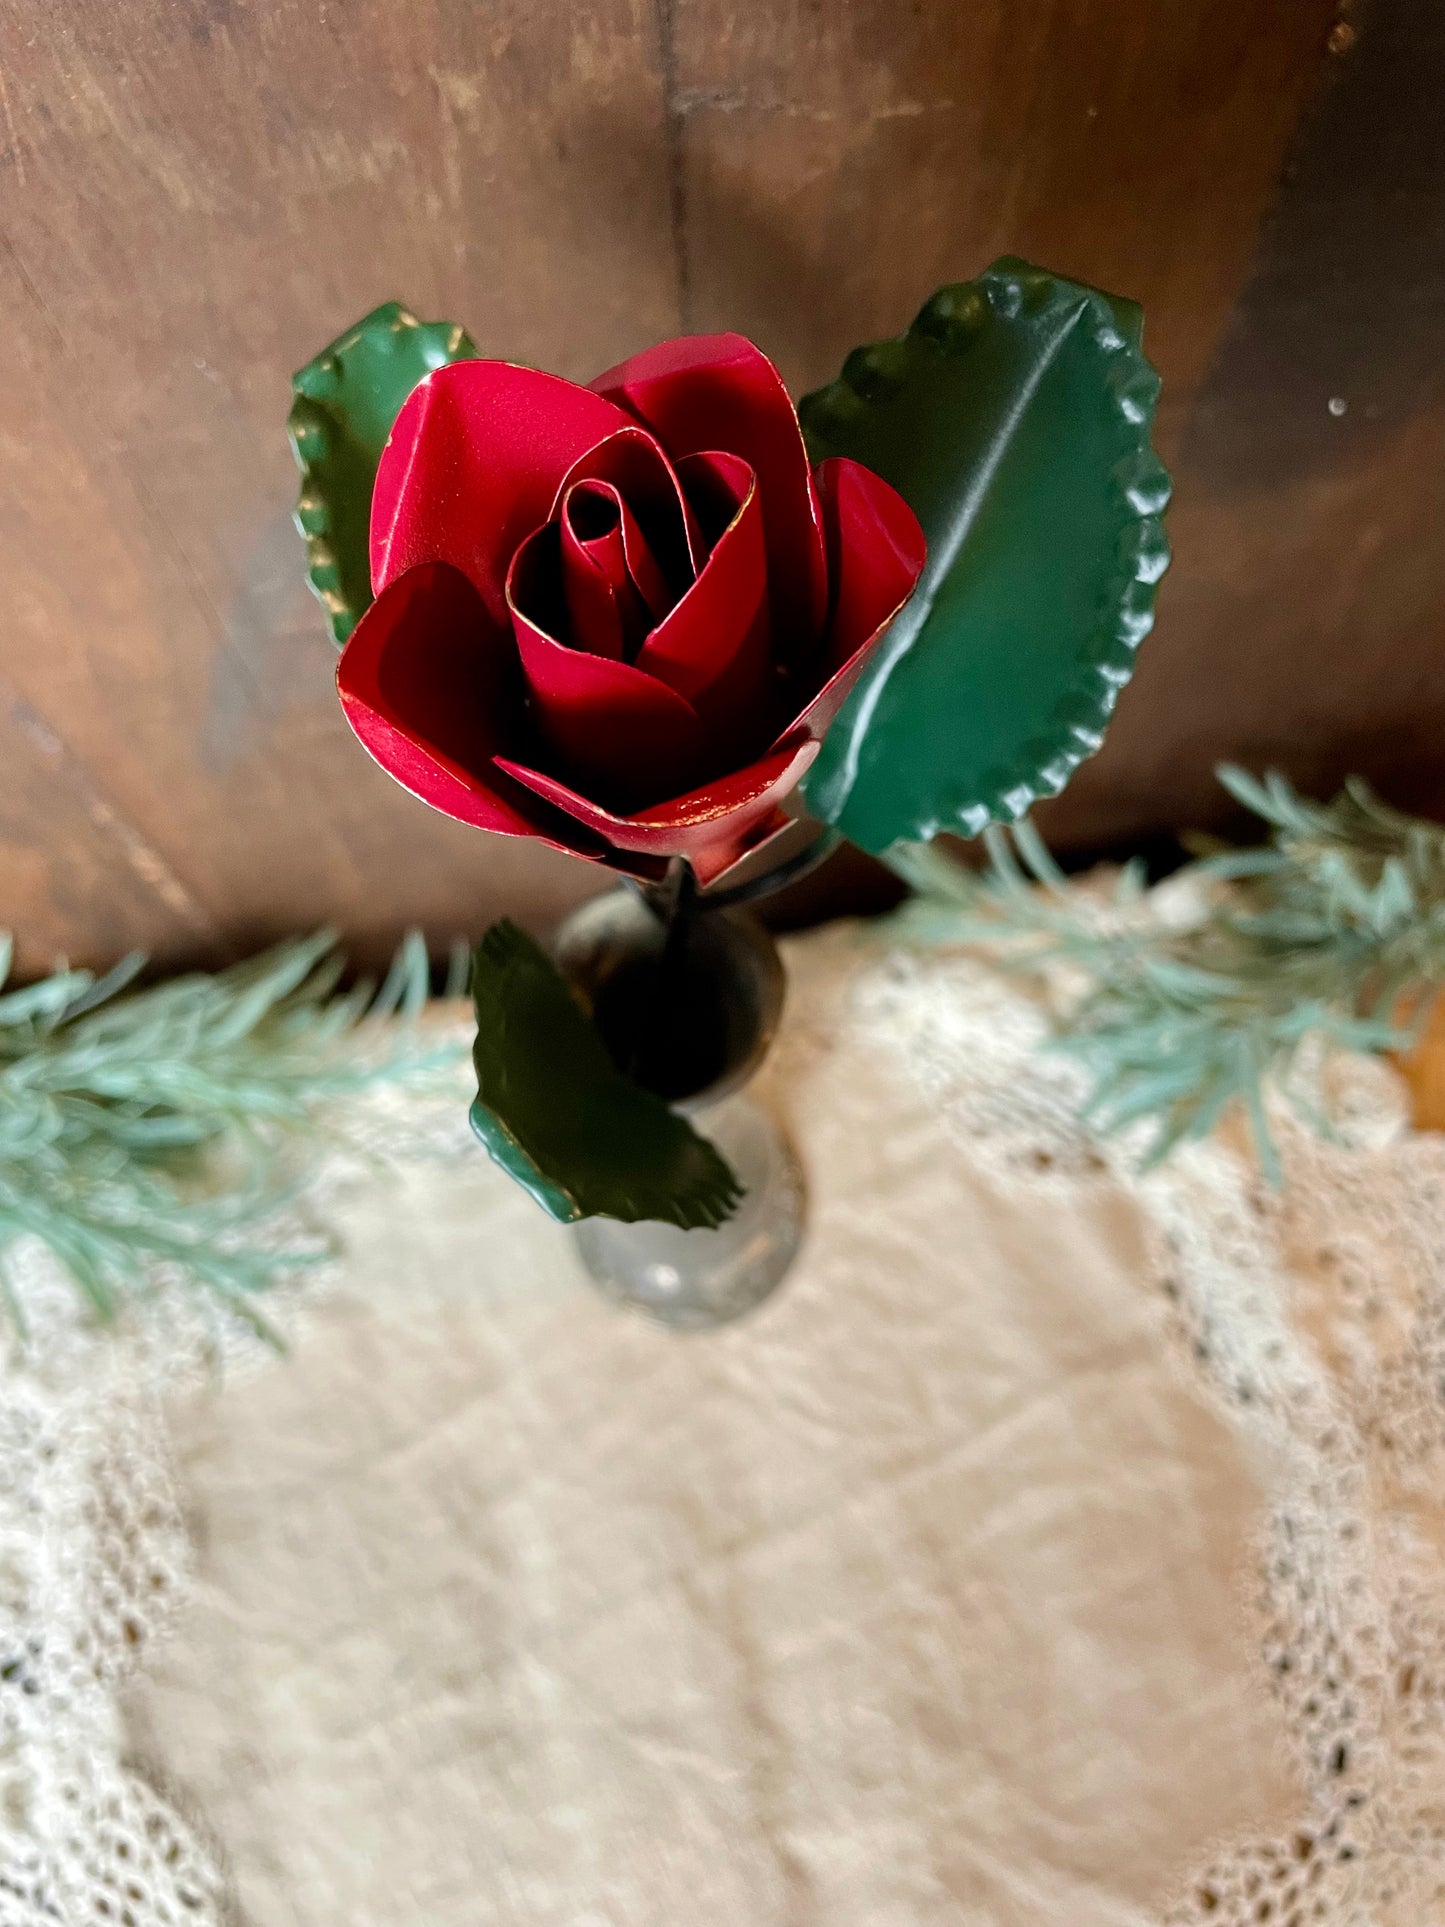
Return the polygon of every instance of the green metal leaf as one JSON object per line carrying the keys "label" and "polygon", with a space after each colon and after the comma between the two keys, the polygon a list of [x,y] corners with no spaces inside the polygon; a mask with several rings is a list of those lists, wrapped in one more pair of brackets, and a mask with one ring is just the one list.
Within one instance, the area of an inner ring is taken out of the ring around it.
{"label": "green metal leaf", "polygon": [[1016,820],[1040,797],[1057,793],[1080,762],[1097,749],[1139,643],[1152,625],[1155,587],[1170,557],[1159,515],[1170,496],[1169,478],[1150,446],[1149,433],[1159,382],[1141,350],[1142,315],[1137,306],[1006,258],[975,280],[936,292],[905,335],[854,351],[836,382],[802,400],[800,412],[813,456],[852,456],[891,481],[919,515],[930,551],[920,584],[833,726],[803,787],[810,809],[869,851],[950,829],[972,837],[990,821]]}
{"label": "green metal leaf", "polygon": [[372,600],[368,548],[371,495],[380,455],[403,402],[426,373],[454,361],[476,357],[476,346],[457,323],[421,323],[397,302],[389,302],[372,311],[292,377],[294,399],[288,420],[289,436],[303,482],[294,517],[308,547],[310,585],[327,612],[335,641],[342,645]]}
{"label": "green metal leaf", "polygon": [[472,993],[479,1028],[473,1054],[480,1090],[470,1112],[473,1129],[492,1157],[560,1223],[599,1215],[627,1221],[660,1220],[686,1228],[718,1225],[732,1215],[743,1193],[736,1176],[714,1147],[662,1101],[618,1073],[594,1025],[547,954],[517,926],[505,920],[489,928],[473,956]]}

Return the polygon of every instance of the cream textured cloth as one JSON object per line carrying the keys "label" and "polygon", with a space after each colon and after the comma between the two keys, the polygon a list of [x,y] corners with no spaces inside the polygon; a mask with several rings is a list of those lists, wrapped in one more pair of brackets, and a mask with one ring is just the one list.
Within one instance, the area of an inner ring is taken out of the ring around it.
{"label": "cream textured cloth", "polygon": [[679,1339],[611,1310],[579,1278],[567,1237],[466,1145],[392,1172],[337,1173],[323,1200],[349,1251],[330,1289],[293,1304],[291,1355],[178,1383],[176,1361],[78,1337],[2,1381],[13,1436],[6,1552],[15,1637],[43,1598],[50,1644],[10,1733],[0,1921],[423,1927],[1136,1927],[1169,1921],[1228,1927],[1422,1927],[1445,1918],[1441,1468],[1445,1460],[1445,1142],[1406,1133],[1390,1074],[1362,1061],[1338,1069],[1349,1147],[1284,1132],[1291,1188],[1276,1200],[1228,1144],[1195,1149],[1143,1182],[1072,1124],[1076,1091],[1026,999],[962,958],[888,957],[848,928],[790,945],[790,1015],[759,1092],[784,1117],[809,1174],[805,1255],[777,1297],[734,1329]]}

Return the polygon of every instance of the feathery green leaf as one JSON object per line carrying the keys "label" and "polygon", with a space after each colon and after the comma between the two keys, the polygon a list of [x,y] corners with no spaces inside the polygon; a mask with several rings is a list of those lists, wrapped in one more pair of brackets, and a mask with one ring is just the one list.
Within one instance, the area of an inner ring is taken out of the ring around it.
{"label": "feathery green leaf", "polygon": [[[88,971],[64,971],[0,1000],[0,1299],[16,1316],[20,1296],[5,1264],[6,1248],[26,1234],[41,1239],[62,1262],[98,1318],[110,1319],[167,1275],[183,1279],[259,1330],[267,1329],[252,1300],[283,1274],[326,1255],[316,1244],[287,1240],[276,1221],[300,1181],[297,1160],[284,1154],[319,1129],[322,1106],[382,1080],[426,1078],[461,1059],[461,1047],[423,1038],[405,1025],[383,1028],[373,1020],[395,1012],[415,1016],[428,992],[429,963],[419,937],[408,937],[380,994],[334,995],[343,963],[328,932],[284,944],[216,975],[194,974],[137,991],[129,986],[145,960],[133,955],[97,981]],[[0,951],[0,986],[12,955],[7,942]]]}
{"label": "feathery green leaf", "polygon": [[1059,1041],[1094,1077],[1085,1113],[1104,1132],[1148,1121],[1156,1132],[1145,1159],[1152,1164],[1184,1140],[1203,1135],[1232,1106],[1247,1117],[1266,1177],[1277,1183],[1281,1169],[1267,1121],[1266,1092],[1277,1089],[1316,1127],[1323,1114],[1297,1075],[1301,1050],[1313,1042],[1377,1053],[1407,1048],[1415,1033],[1395,1015],[1401,1005],[1426,1008],[1421,992],[1445,981],[1445,828],[1392,810],[1357,778],[1329,805],[1303,798],[1276,772],[1261,780],[1231,765],[1217,771],[1228,793],[1270,825],[1270,842],[1258,849],[1209,848],[1166,886],[1178,905],[1181,877],[1197,888],[1193,917],[1166,916],[1134,865],[1121,877],[1112,898],[1066,882],[1031,825],[987,832],[990,866],[975,872],[935,847],[901,846],[889,859],[918,894],[899,911],[894,927],[907,941],[976,943],[998,965],[1056,985],[1062,963],[1078,990],[1053,996]]}

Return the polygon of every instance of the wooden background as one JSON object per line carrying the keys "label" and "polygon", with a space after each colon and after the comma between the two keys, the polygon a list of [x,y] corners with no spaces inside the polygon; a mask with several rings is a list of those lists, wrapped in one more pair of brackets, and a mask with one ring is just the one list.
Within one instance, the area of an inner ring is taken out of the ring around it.
{"label": "wooden background", "polygon": [[445,822],[392,787],[348,738],[331,692],[332,658],[288,516],[296,485],[283,435],[289,371],[380,298],[397,295],[425,316],[461,319],[488,350],[581,377],[669,333],[733,326],[755,335],[799,388],[830,376],[849,345],[903,326],[928,290],[1011,250],[1142,299],[1166,387],[1161,442],[1178,475],[1175,570],[1109,747],[1047,816],[1056,843],[1085,849],[1218,813],[1209,770],[1221,754],[1276,760],[1315,785],[1361,766],[1402,799],[1445,808],[1445,134],[1445,6],[1430,0],[1010,0],[0,0],[0,283],[6,351],[0,390],[0,911],[29,969],[147,946],[168,960],[217,957],[328,919],[373,953],[414,920],[440,940],[506,909],[539,925],[598,884],[595,870]]}

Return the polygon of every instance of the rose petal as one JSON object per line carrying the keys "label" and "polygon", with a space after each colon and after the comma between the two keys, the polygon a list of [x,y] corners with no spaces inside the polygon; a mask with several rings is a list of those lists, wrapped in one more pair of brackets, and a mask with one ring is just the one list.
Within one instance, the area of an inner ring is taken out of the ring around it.
{"label": "rose petal", "polygon": [[437,560],[459,568],[478,590],[495,622],[506,624],[505,581],[507,568],[518,543],[549,517],[561,481],[579,458],[621,427],[636,427],[622,411],[588,390],[552,375],[498,361],[476,360],[453,363],[426,376],[404,403],[380,460],[372,498],[371,559],[373,586],[378,593],[408,569]]}
{"label": "rose petal", "polygon": [[684,696],[708,725],[710,741],[721,757],[755,751],[775,722],[775,679],[771,670],[763,518],[758,488],[750,467],[738,457],[714,451],[685,458],[678,465],[679,477],[701,511],[700,519],[723,525],[700,576],[667,617],[650,634],[636,657],[637,664]]}
{"label": "rose petal", "polygon": [[406,574],[385,588],[354,630],[337,664],[337,684],[343,710],[353,731],[377,763],[403,787],[447,816],[491,832],[528,836],[591,858],[603,853],[599,838],[538,805],[535,796],[496,769],[494,752],[523,743],[521,684],[511,635],[495,626],[479,596],[462,574],[444,564],[428,564]]}
{"label": "rose petal", "polygon": [[662,620],[677,601],[663,577],[646,536],[631,506],[614,484],[596,480],[574,482],[565,495],[561,520],[564,531],[583,529],[590,521],[600,521],[601,537],[579,536],[582,542],[600,540],[607,550],[609,571],[617,569],[614,588],[629,580],[653,622]]}
{"label": "rose petal", "polygon": [[910,596],[926,560],[926,542],[914,511],[887,482],[857,461],[836,456],[821,463],[816,474],[827,542],[831,610],[825,641],[825,662],[830,673],[845,665]]}
{"label": "rose petal", "polygon": [[781,809],[775,809],[768,816],[751,824],[736,841],[713,844],[695,854],[690,860],[699,886],[708,889],[736,865],[754,854],[795,825],[796,820]]}
{"label": "rose petal", "polygon": [[828,534],[833,603],[821,658],[828,679],[807,701],[778,741],[790,741],[802,730],[820,741],[854,687],[877,642],[912,593],[925,559],[925,541],[913,512],[891,486],[863,466],[846,458],[832,458],[819,466],[818,481]]}
{"label": "rose petal", "polygon": [[[572,645],[589,653],[621,661],[628,657],[626,625],[618,599],[618,589],[630,590],[620,552],[620,530],[616,555],[602,540],[582,542],[570,536],[567,522],[560,523],[559,556],[566,621],[565,635]],[[629,601],[628,614],[635,629],[638,614],[635,592]]]}
{"label": "rose petal", "polygon": [[685,855],[710,877],[718,873],[718,858],[730,852],[728,863],[736,860],[804,774],[817,754],[818,744],[806,740],[772,752],[747,767],[655,807],[630,815],[611,812],[549,775],[507,758],[499,764],[503,771],[617,850],[642,856]]}
{"label": "rose petal", "polygon": [[820,510],[795,409],[777,370],[755,345],[735,333],[683,338],[659,344],[595,378],[592,389],[625,407],[652,429],[674,460],[705,450],[723,448],[742,456],[756,472],[762,502],[775,637],[792,651],[803,651],[821,632],[827,608],[826,560]]}
{"label": "rose petal", "polygon": [[668,605],[684,592],[706,560],[708,550],[673,465],[652,435],[629,418],[627,426],[603,440],[576,461],[561,483],[549,520],[559,516],[565,497],[579,481],[592,480],[612,485],[633,511],[668,585]]}
{"label": "rose petal", "polygon": [[666,615],[674,602],[636,518],[613,484],[583,479],[567,488],[558,522],[563,586],[573,645],[598,654],[631,661],[655,621]]}
{"label": "rose petal", "polygon": [[559,528],[555,523],[544,526],[518,548],[507,583],[508,604],[518,653],[541,734],[573,778],[604,793],[624,809],[674,792],[695,778],[705,745],[704,726],[683,696],[636,666],[567,646],[548,631],[558,620],[549,603],[549,571],[558,567]]}

